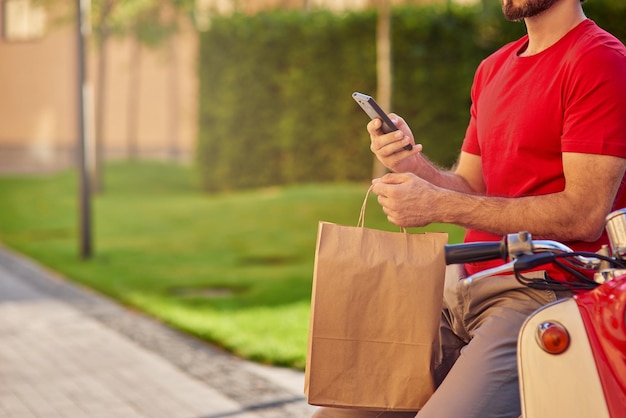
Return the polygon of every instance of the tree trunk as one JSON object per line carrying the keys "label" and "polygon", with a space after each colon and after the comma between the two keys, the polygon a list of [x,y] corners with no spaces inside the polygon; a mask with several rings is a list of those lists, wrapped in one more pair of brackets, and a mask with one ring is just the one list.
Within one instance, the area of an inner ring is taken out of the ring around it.
{"label": "tree trunk", "polygon": [[[377,0],[378,13],[376,39],[377,45],[377,101],[386,112],[390,112],[392,108],[392,62],[391,43],[390,24],[391,16],[389,0]],[[377,178],[383,176],[388,170],[374,157],[372,177]]]}
{"label": "tree trunk", "polygon": [[180,106],[180,101],[179,97],[180,86],[179,67],[176,40],[176,36],[171,36],[168,40],[169,79],[168,84],[169,84],[168,93],[169,98],[168,103],[168,125],[167,129],[168,133],[169,151],[169,158],[174,161],[179,160],[181,152],[179,142]]}
{"label": "tree trunk", "polygon": [[110,15],[113,6],[112,1],[108,0],[104,4],[101,15],[99,16],[97,41],[98,45],[97,49],[98,55],[98,73],[96,83],[95,129],[95,136],[94,140],[95,154],[92,187],[95,193],[102,193],[104,190],[103,169],[105,157],[104,144],[103,136],[106,111],[108,54],[107,48],[109,36],[109,29],[107,21]]}
{"label": "tree trunk", "polygon": [[139,153],[138,140],[139,105],[140,83],[141,53],[141,44],[134,34],[131,39],[132,44],[130,50],[131,54],[130,59],[128,95],[127,130],[127,155],[130,160],[134,160],[138,158]]}

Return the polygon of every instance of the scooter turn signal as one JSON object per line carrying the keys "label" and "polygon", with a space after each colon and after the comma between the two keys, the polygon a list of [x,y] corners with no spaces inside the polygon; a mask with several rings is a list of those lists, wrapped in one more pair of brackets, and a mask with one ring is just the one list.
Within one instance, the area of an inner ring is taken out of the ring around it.
{"label": "scooter turn signal", "polygon": [[537,332],[537,339],[538,343],[543,350],[550,354],[560,354],[566,351],[570,343],[570,336],[564,326],[556,322],[548,322],[550,321],[539,324]]}

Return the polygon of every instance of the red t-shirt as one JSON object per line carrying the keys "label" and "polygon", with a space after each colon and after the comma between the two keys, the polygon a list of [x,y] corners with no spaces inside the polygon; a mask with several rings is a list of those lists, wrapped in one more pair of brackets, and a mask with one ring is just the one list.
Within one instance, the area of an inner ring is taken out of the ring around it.
{"label": "red t-shirt", "polygon": [[[527,46],[527,36],[502,48],[483,61],[477,70],[471,92],[472,100],[471,117],[462,148],[466,152],[481,156],[487,196],[516,197],[548,194],[563,191],[565,183],[562,164],[562,152],[571,152],[610,155],[626,158],[626,49],[620,41],[600,28],[592,20],[585,20],[551,47],[536,55],[525,57],[517,56]],[[465,242],[486,241],[498,241],[503,237],[470,228],[465,237]],[[596,251],[609,240],[604,236],[596,242],[569,242],[564,244],[581,251]],[[626,191],[623,181],[613,206],[614,209],[626,207]],[[469,274],[501,264],[501,262],[486,262],[467,265]]]}

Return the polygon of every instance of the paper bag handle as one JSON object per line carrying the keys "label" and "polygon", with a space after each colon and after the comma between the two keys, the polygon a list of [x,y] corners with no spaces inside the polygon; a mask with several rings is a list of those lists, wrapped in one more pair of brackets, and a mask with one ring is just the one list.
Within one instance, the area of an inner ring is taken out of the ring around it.
{"label": "paper bag handle", "polygon": [[[364,222],[366,207],[368,199],[373,187],[373,185],[368,188],[368,189],[363,203],[361,209],[358,221],[357,226],[363,228],[364,226]],[[402,232],[407,233],[406,229],[404,227],[400,227],[401,231]]]}

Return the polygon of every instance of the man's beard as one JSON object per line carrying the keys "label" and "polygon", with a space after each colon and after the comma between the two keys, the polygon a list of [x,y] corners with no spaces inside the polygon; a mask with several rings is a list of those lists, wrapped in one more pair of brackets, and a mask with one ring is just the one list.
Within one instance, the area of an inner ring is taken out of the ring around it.
{"label": "man's beard", "polygon": [[512,21],[519,21],[526,18],[535,16],[553,6],[558,0],[526,0],[525,4],[518,6],[513,5],[511,0],[508,3],[504,4],[504,0],[502,0],[502,7],[503,13],[506,19]]}

